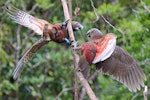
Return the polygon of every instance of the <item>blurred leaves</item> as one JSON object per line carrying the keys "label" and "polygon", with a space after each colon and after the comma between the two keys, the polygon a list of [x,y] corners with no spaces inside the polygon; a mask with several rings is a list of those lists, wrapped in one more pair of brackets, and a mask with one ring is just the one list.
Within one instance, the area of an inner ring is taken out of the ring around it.
{"label": "blurred leaves", "polygon": [[[21,43],[21,48],[17,49],[18,46],[16,33],[19,25],[13,22],[6,14],[4,10],[0,8],[0,100],[13,100],[18,98],[20,100],[47,100],[54,99],[63,89],[74,86],[74,77],[73,60],[71,52],[70,47],[65,44],[59,44],[51,42],[42,48],[37,52],[33,58],[29,63],[24,65],[24,69],[20,78],[17,82],[14,83],[10,80],[17,61],[20,59],[23,54],[34,42],[40,38],[39,36],[33,35],[32,31],[28,30],[27,28],[21,27],[20,37]],[[149,75],[150,65],[150,19],[149,21],[150,15],[149,11],[150,9],[150,0],[126,0],[128,1],[120,0],[115,0],[103,1],[93,0],[94,4],[97,9],[97,12],[100,18],[97,22],[93,23],[92,22],[96,17],[91,6],[90,1],[88,2],[84,0],[78,0],[77,3],[74,1],[72,1],[73,11],[77,5],[81,8],[79,17],[73,16],[73,20],[77,20],[84,25],[85,29],[79,32],[75,32],[76,40],[81,44],[87,39],[85,34],[90,28],[94,27],[98,28],[105,34],[109,32],[115,33],[117,36],[117,44],[121,46],[133,56],[139,63],[143,69],[147,77],[147,85],[150,86],[150,73]],[[53,23],[57,23],[65,21],[60,1],[48,0],[25,0],[27,1],[19,0],[14,0],[6,1],[4,0],[0,1],[0,5],[6,4],[11,4],[16,7],[20,9],[25,9],[28,13],[32,8],[31,14],[40,18],[44,18],[49,21]],[[99,99],[104,100],[143,100],[142,91],[136,93],[132,93],[120,83],[113,79],[112,77],[104,75],[100,75],[92,81],[90,81],[90,84]],[[72,100],[73,96],[73,91],[65,91],[60,98],[60,100]],[[115,27],[120,29],[124,32],[122,33],[112,27],[102,19],[100,15],[102,15]],[[89,100],[87,94],[84,98],[84,100]],[[96,69],[92,67],[92,73]],[[36,7],[33,11],[32,7]],[[19,57],[17,56],[17,52],[19,53]]]}
{"label": "blurred leaves", "polygon": [[35,0],[39,6],[40,8],[45,9],[49,9],[49,8],[54,6],[53,2],[52,4],[50,0]]}

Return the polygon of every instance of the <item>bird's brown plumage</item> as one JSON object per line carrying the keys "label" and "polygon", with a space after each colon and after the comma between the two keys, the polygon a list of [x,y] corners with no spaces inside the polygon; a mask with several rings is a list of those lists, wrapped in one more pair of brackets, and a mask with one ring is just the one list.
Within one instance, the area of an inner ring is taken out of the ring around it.
{"label": "bird's brown plumage", "polygon": [[[99,60],[98,62],[94,63],[95,66],[97,70],[99,70],[103,73],[109,75],[111,75],[117,80],[126,86],[130,91],[135,92],[141,89],[141,86],[144,86],[144,80],[146,80],[146,77],[143,71],[138,64],[129,54],[129,53],[124,50],[120,47],[113,44],[109,44],[114,46],[109,46],[113,48],[115,46],[115,48],[116,49],[108,49],[106,56],[110,52],[112,52],[110,56],[109,57],[103,60]],[[81,51],[82,55],[79,61],[79,68],[83,69],[81,70],[85,78],[88,74],[90,69],[89,65],[90,65],[94,62],[90,60],[93,59],[94,55],[95,55],[96,58],[95,52],[99,55],[103,55],[103,52],[99,52],[105,50],[105,47],[102,49],[101,50],[101,46],[105,45],[110,45],[108,44],[102,44],[107,42],[103,42],[107,40],[103,39],[103,41],[101,38],[103,38],[102,34],[98,29],[94,28],[87,32],[88,37],[89,35],[90,41],[81,45]],[[99,41],[99,45],[98,44],[94,51],[93,49],[95,44],[91,44],[96,42],[92,42],[95,41]],[[91,42],[90,46],[88,43],[90,43]],[[89,53],[84,53],[84,52],[88,52]],[[105,56],[103,56],[104,58],[105,58]],[[100,40],[101,39],[101,41],[98,40]],[[111,51],[113,50],[113,52]],[[93,48],[90,48],[91,47]]]}
{"label": "bird's brown plumage", "polygon": [[23,69],[23,64],[28,63],[26,62],[30,62],[29,61],[38,50],[40,48],[49,42],[49,41],[46,40],[42,38],[40,39],[33,44],[31,48],[30,46],[30,49],[27,51],[25,53],[22,57],[17,64],[15,69],[13,73],[13,77],[15,80],[19,77],[21,72]]}
{"label": "bird's brown plumage", "polygon": [[[54,24],[48,22],[48,21],[41,19],[40,19],[29,14],[21,10],[19,10],[19,9],[12,6],[11,8],[6,7],[5,9],[7,12],[7,13],[13,21],[28,28],[32,30],[37,34],[39,35],[43,35],[44,28],[45,24],[47,24],[50,31],[51,28],[52,29],[53,26],[57,25],[61,25],[64,23],[60,23]],[[76,31],[77,31],[84,28],[80,23],[76,21],[73,21],[71,22],[73,30]]]}
{"label": "bird's brown plumage", "polygon": [[[68,40],[68,36],[67,25],[68,21],[62,22],[64,23],[52,24],[45,20],[37,18],[25,12],[14,7],[11,7],[10,9],[6,7],[5,9],[12,20],[19,24],[24,26],[32,30],[37,34],[42,36],[42,38],[37,41],[37,42],[32,45],[30,49],[26,52],[25,53],[22,58],[21,58],[17,64],[15,69],[13,73],[15,81],[18,77],[19,77],[21,72],[23,68],[23,64],[28,62],[32,57],[38,50],[39,49],[44,45],[48,43],[49,41],[53,41],[59,43],[68,42],[66,43],[71,42]],[[72,27],[74,31],[76,31],[82,29],[83,27],[80,23],[76,21],[72,21]]]}
{"label": "bird's brown plumage", "polygon": [[144,80],[146,79],[146,77],[143,71],[135,60],[125,51],[120,47],[118,46],[117,45],[114,51],[111,56],[107,59],[101,62],[95,64],[96,68],[97,69],[101,70],[101,72],[108,75],[112,75],[115,79],[119,81],[127,87],[128,87],[129,90],[135,92],[138,90],[140,90],[141,86],[145,86],[144,85],[143,79]]}

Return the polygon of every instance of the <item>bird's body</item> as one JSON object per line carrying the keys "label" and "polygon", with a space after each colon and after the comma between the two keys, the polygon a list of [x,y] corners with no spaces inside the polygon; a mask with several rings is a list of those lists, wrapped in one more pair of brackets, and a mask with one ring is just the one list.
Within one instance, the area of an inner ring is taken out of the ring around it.
{"label": "bird's body", "polygon": [[83,73],[83,74],[86,78],[88,74],[90,69],[89,70],[91,64],[94,64],[97,70],[99,70],[103,73],[109,75],[111,75],[117,80],[126,86],[131,91],[136,92],[136,91],[141,89],[141,86],[144,86],[144,81],[146,78],[146,77],[143,71],[139,66],[137,62],[130,56],[128,52],[124,51],[121,47],[117,46],[116,45],[116,37],[113,33],[103,36],[102,33],[97,29],[94,28],[87,32],[88,37],[89,35],[90,41],[80,46],[81,51],[82,55],[79,62],[79,67]]}
{"label": "bird's body", "polygon": [[[89,52],[91,53],[87,53],[90,57],[91,55],[88,54],[92,53],[92,50],[95,49],[96,51],[95,56],[93,53],[92,55],[93,57],[94,56],[92,60],[93,61],[88,63],[92,64],[90,63],[96,63],[100,61],[103,61],[109,57],[110,57],[110,56],[114,50],[116,45],[116,36],[114,34],[110,33],[105,36],[98,39],[95,39],[82,45],[81,51],[82,50],[84,52]],[[91,51],[91,46],[93,46],[92,49]],[[89,58],[86,54],[85,55],[85,56]],[[85,50],[86,49],[88,50]]]}
{"label": "bird's body", "polygon": [[[51,41],[53,41],[59,43],[64,43],[62,42],[70,43],[69,38],[68,40],[68,35],[67,24],[69,20],[65,21],[66,22],[56,24],[52,24],[45,20],[37,18],[25,12],[14,7],[10,8],[12,9],[5,8],[5,9],[10,17],[13,21],[30,29],[34,31],[37,35],[41,35],[41,39],[40,39],[33,44],[31,48],[27,51],[19,61],[17,64],[15,69],[13,73],[14,76],[12,77],[16,80],[20,75],[21,71],[23,68],[23,64],[28,62],[31,58],[37,51],[39,49],[44,45]],[[82,29],[83,27],[79,22],[73,21],[72,22],[72,27],[74,31],[76,31]]]}

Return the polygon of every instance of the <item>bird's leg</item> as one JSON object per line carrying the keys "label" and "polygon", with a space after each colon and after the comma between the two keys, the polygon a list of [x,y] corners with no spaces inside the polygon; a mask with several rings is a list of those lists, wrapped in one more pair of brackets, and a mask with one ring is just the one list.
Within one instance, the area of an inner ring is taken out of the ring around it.
{"label": "bird's leg", "polygon": [[66,43],[70,45],[71,43],[69,39],[67,38],[63,38],[63,39]]}

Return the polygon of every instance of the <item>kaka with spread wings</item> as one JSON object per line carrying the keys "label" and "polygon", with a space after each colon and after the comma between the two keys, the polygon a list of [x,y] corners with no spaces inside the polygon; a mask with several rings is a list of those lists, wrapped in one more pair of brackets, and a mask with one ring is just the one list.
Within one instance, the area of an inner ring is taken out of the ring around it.
{"label": "kaka with spread wings", "polygon": [[[9,9],[6,7],[5,9],[10,17],[13,21],[30,29],[34,31],[37,35],[41,35],[41,38],[34,43],[30,48],[30,49],[26,51],[22,58],[21,58],[17,64],[15,69],[13,73],[13,77],[15,80],[19,77],[21,72],[23,68],[23,64],[27,63],[31,58],[37,51],[40,48],[44,45],[51,41],[53,41],[58,43],[67,42],[65,43],[70,43],[70,41],[68,39],[68,35],[67,26],[68,20],[62,23],[56,24],[52,24],[45,20],[37,18],[25,12],[14,7],[12,7]],[[83,27],[80,23],[76,21],[73,21],[71,22],[73,30],[76,31],[82,29]]]}
{"label": "kaka with spread wings", "polygon": [[141,89],[141,86],[144,86],[144,80],[146,80],[146,77],[143,71],[138,64],[135,59],[132,58],[129,53],[122,49],[121,47],[117,46],[116,45],[116,35],[112,33],[109,33],[103,36],[101,31],[95,28],[93,28],[87,32],[87,35],[90,39],[90,41],[85,43],[78,47],[77,46],[77,50],[80,50],[82,55],[81,56],[78,64],[81,71],[86,79],[87,79],[90,71],[90,67],[93,63],[98,71],[99,69],[102,73],[113,76],[115,79],[125,85],[130,91],[135,92]]}

